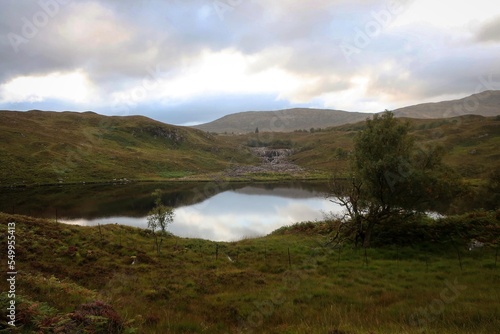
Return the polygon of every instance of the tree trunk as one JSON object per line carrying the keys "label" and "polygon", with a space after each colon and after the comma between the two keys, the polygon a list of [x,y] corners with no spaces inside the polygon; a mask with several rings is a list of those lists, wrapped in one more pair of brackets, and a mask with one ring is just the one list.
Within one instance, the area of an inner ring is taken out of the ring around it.
{"label": "tree trunk", "polygon": [[369,248],[370,246],[371,239],[374,226],[375,226],[375,222],[373,221],[369,221],[366,230],[364,234],[363,245],[364,248]]}
{"label": "tree trunk", "polygon": [[155,241],[156,251],[159,256],[159,249],[158,238],[156,234],[157,233],[154,233]]}
{"label": "tree trunk", "polygon": [[355,244],[355,248],[358,248],[358,244],[360,241],[363,245],[364,244],[365,234],[363,230],[363,226],[360,215],[356,213],[355,219],[356,229]]}

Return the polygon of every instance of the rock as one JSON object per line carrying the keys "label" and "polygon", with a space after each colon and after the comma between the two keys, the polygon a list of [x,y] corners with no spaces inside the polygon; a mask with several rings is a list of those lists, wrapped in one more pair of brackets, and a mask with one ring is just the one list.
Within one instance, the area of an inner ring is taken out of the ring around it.
{"label": "rock", "polygon": [[166,139],[178,145],[179,144],[184,140],[184,138],[179,132],[177,129],[170,129],[159,126],[149,126],[144,129],[144,131],[150,134],[156,138],[161,138]]}
{"label": "rock", "polygon": [[262,164],[251,166],[237,166],[225,172],[228,177],[240,177],[248,174],[265,173],[279,173],[290,174],[303,172],[304,169],[288,161],[288,157],[294,152],[290,149],[274,149],[263,147],[251,148],[253,153],[262,159]]}

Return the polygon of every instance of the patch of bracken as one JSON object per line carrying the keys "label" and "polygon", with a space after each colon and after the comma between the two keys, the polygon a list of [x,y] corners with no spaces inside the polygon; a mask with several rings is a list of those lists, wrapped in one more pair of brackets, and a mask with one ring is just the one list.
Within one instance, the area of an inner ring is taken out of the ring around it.
{"label": "patch of bracken", "polygon": [[70,325],[79,328],[83,328],[87,331],[93,333],[108,333],[112,334],[117,333],[122,333],[124,326],[123,321],[116,311],[109,305],[100,301],[96,301],[94,302],[80,305],[70,316],[70,319],[75,323]]}

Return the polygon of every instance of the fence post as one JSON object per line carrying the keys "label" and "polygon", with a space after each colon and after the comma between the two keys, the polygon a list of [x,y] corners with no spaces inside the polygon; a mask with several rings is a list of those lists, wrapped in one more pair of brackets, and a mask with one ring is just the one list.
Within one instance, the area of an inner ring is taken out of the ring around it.
{"label": "fence post", "polygon": [[100,223],[98,223],[99,233],[100,234],[101,246],[103,243],[103,239],[101,227]]}

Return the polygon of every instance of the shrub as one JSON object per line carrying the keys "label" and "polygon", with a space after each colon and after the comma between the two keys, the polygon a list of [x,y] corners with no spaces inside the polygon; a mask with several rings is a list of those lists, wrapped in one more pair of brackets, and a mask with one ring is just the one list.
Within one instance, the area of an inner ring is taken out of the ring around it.
{"label": "shrub", "polygon": [[121,333],[123,330],[123,322],[121,318],[111,306],[100,301],[94,301],[96,302],[80,305],[70,317],[75,322],[80,326],[95,333]]}

